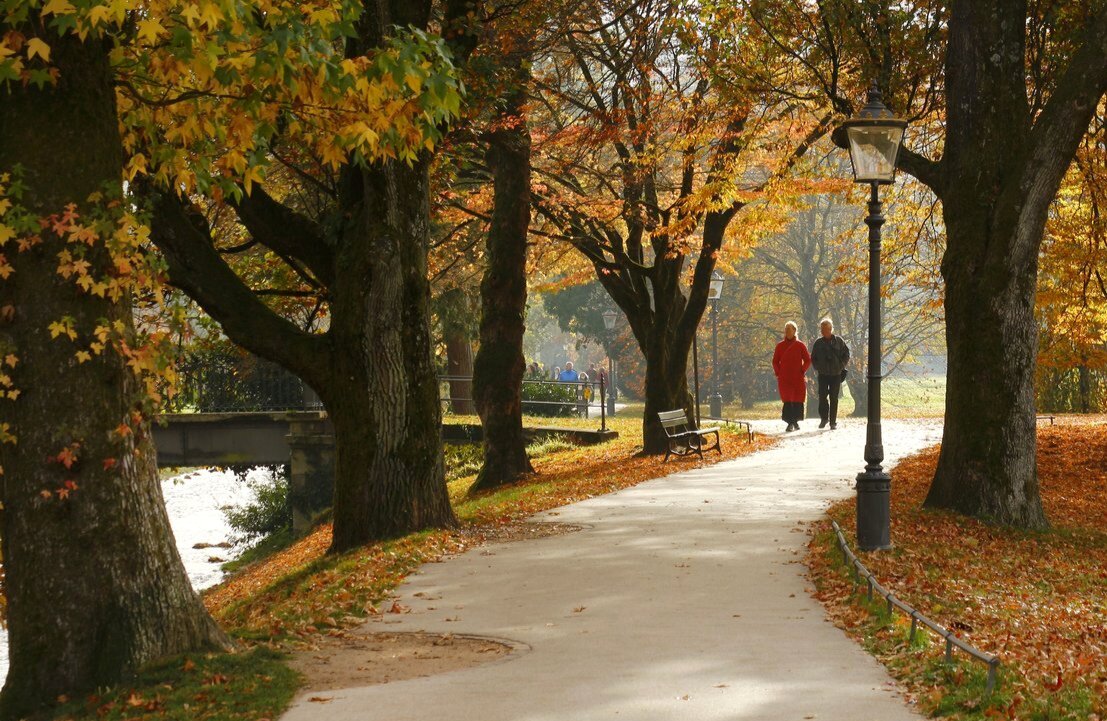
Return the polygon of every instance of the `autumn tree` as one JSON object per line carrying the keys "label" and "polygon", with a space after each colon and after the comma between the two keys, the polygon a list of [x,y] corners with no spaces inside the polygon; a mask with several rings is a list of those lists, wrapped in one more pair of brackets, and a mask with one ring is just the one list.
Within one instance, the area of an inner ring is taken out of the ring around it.
{"label": "autumn tree", "polygon": [[1107,407],[1107,153],[1103,152],[1107,129],[1107,103],[1101,102],[1091,128],[1082,141],[1050,212],[1041,254],[1036,310],[1042,338],[1039,350],[1037,394],[1040,410],[1092,412]]}
{"label": "autumn tree", "polygon": [[[153,239],[168,261],[171,281],[198,302],[236,343],[295,372],[319,393],[336,431],[336,454],[333,551],[344,551],[369,541],[454,522],[444,483],[437,381],[430,331],[427,259],[429,236],[429,170],[441,124],[458,110],[459,90],[445,45],[425,33],[434,19],[435,6],[430,2],[381,2],[365,6],[347,38],[339,68],[370,68],[372,81],[356,83],[328,117],[329,135],[301,138],[300,129],[312,116],[299,110],[313,98],[294,98],[284,125],[263,148],[281,164],[328,196],[323,217],[311,217],[291,202],[270,193],[262,181],[246,182],[245,192],[221,194],[253,240],[275,252],[326,300],[330,326],[322,333],[306,333],[272,311],[221,257],[219,241],[186,199],[163,193],[158,203]],[[455,57],[463,57],[475,42],[467,29],[469,3],[451,1],[443,10]]]}
{"label": "autumn tree", "polygon": [[113,25],[100,26],[65,3],[18,3],[7,3],[0,12],[0,241],[3,245],[0,342],[4,356],[3,445],[2,538],[10,667],[0,700],[0,719],[21,719],[58,698],[113,683],[155,658],[186,651],[227,648],[230,643],[210,618],[190,584],[178,554],[163,503],[149,427],[150,389],[136,369],[148,370],[153,358],[135,333],[131,305],[133,294],[156,283],[157,271],[134,252],[145,231],[123,202],[122,187],[126,157],[120,135],[109,38]]}
{"label": "autumn tree", "polygon": [[[942,202],[948,244],[941,270],[946,284],[945,303],[949,360],[946,419],[941,456],[926,504],[1024,527],[1045,526],[1037,479],[1034,383],[1038,336],[1034,308],[1039,253],[1049,208],[1107,87],[1107,3],[1076,3],[1056,19],[1029,17],[1025,1],[952,2],[944,80],[947,108],[943,155],[937,162],[907,155],[902,167],[932,188]],[[1035,28],[1058,43],[1036,56],[1029,54],[1028,37]],[[1028,89],[1027,75],[1035,79]]]}
{"label": "autumn tree", "polygon": [[495,107],[495,115],[487,134],[486,162],[492,177],[494,195],[487,240],[487,267],[481,285],[480,347],[474,365],[474,396],[483,427],[484,460],[471,492],[484,490],[517,481],[521,476],[534,471],[527,455],[522,425],[521,387],[525,368],[523,353],[527,291],[526,267],[528,234],[531,217],[531,140],[526,111],[530,55],[524,27],[504,36],[500,62],[504,79]]}
{"label": "autumn tree", "polygon": [[592,262],[598,279],[625,315],[646,361],[644,453],[663,453],[668,443],[656,413],[681,407],[693,416],[686,378],[689,351],[707,302],[709,280],[732,221],[752,200],[764,198],[818,137],[826,132],[828,116],[811,115],[803,103],[777,103],[780,98],[761,94],[749,84],[751,65],[763,70],[774,60],[751,53],[732,41],[743,18],[729,14],[705,19],[696,6],[669,2],[626,3],[602,1],[586,4],[563,20],[563,42],[535,72],[542,117],[542,139],[536,144],[537,210],[545,223]]}

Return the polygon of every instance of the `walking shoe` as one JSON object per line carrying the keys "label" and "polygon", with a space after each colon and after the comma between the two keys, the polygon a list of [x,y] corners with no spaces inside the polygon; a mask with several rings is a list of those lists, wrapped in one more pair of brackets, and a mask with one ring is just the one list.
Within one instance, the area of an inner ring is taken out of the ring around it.
{"label": "walking shoe", "polygon": [[828,423],[828,419],[822,419],[819,425],[820,430],[821,429],[826,427]]}
{"label": "walking shoe", "polygon": [[794,425],[795,424],[789,423],[786,428],[786,432],[791,432],[795,430]]}
{"label": "walking shoe", "polygon": [[831,430],[835,430],[837,428],[837,424],[836,423],[832,423],[831,422],[830,427]]}

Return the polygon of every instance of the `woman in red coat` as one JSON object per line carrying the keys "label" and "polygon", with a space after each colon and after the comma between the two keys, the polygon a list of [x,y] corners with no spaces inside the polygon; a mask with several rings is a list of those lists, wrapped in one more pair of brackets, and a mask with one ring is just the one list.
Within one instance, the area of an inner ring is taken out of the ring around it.
{"label": "woman in red coat", "polygon": [[787,424],[786,431],[799,430],[798,421],[804,417],[804,407],[806,396],[806,385],[805,374],[812,362],[807,347],[796,337],[797,327],[794,322],[790,321],[785,324],[785,338],[776,346],[772,363],[778,383],[778,390],[783,403],[782,418]]}

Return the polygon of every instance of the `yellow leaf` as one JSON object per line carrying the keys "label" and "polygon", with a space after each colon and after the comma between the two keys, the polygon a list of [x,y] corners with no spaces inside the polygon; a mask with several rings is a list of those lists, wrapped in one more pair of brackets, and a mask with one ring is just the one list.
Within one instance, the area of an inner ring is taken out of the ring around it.
{"label": "yellow leaf", "polygon": [[36,55],[42,58],[45,62],[49,62],[50,58],[50,47],[38,37],[28,40],[26,53],[28,60],[33,59]]}
{"label": "yellow leaf", "polygon": [[104,5],[94,5],[88,12],[87,20],[93,27],[97,27],[101,25],[106,24],[110,21],[111,15],[111,9]]}
{"label": "yellow leaf", "polygon": [[49,0],[43,7],[41,11],[41,16],[54,15],[67,15],[75,13],[75,7],[67,0]]}
{"label": "yellow leaf", "polygon": [[181,12],[181,17],[185,19],[190,28],[200,21],[199,8],[194,4],[188,4]]}
{"label": "yellow leaf", "polygon": [[83,351],[77,351],[75,355],[77,359],[79,364],[91,360],[91,355],[89,352],[81,350]]}
{"label": "yellow leaf", "polygon": [[13,368],[15,368],[18,362],[18,357],[14,354],[8,353],[4,359],[4,363]]}
{"label": "yellow leaf", "polygon": [[161,35],[166,34],[166,30],[157,19],[147,19],[138,23],[138,39],[154,44]]}
{"label": "yellow leaf", "polygon": [[421,76],[409,72],[405,77],[406,84],[413,92],[418,93],[422,86],[422,80]]}

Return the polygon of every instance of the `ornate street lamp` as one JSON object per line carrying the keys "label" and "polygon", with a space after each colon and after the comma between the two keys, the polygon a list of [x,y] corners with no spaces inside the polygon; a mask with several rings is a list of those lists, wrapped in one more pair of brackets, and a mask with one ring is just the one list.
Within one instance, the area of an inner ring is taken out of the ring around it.
{"label": "ornate street lamp", "polygon": [[[607,413],[611,416],[615,416],[616,389],[614,377],[614,359],[609,347],[608,349],[609,369],[607,383]],[[615,329],[618,313],[614,309],[609,309],[602,314],[605,327],[609,332]]]}
{"label": "ornate street lamp", "polygon": [[867,371],[868,394],[866,442],[864,456],[866,463],[865,470],[856,477],[857,498],[856,503],[858,545],[863,550],[890,549],[890,494],[891,476],[881,468],[884,457],[881,428],[881,404],[880,387],[882,376],[880,276],[881,228],[885,220],[878,194],[878,186],[894,182],[896,163],[907,122],[894,117],[882,102],[880,89],[875,82],[868,92],[866,104],[857,116],[842,123],[834,133],[833,140],[839,147],[848,148],[855,182],[870,184],[870,197],[866,222],[869,228],[869,277],[868,300],[869,329]]}
{"label": "ornate street lamp", "polygon": [[719,377],[720,373],[717,350],[718,340],[717,336],[718,306],[724,282],[724,277],[718,270],[714,270],[710,281],[708,298],[712,303],[712,311],[711,316],[712,320],[713,390],[710,402],[710,413],[712,418],[719,420],[722,416],[722,398],[719,388]]}

